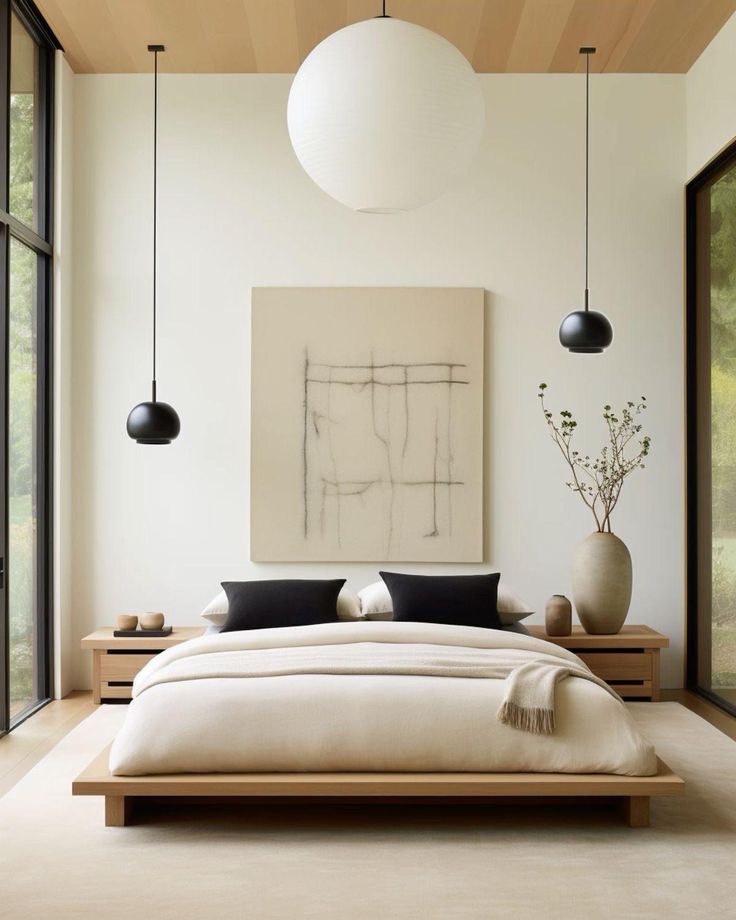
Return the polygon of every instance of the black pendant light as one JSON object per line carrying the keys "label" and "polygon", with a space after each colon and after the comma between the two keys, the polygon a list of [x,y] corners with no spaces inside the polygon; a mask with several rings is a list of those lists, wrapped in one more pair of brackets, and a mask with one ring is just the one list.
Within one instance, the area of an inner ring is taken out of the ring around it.
{"label": "black pendant light", "polygon": [[164,45],[148,45],[148,50],[154,54],[154,87],[153,200],[153,356],[152,397],[151,401],[138,404],[131,411],[127,420],[127,434],[139,444],[168,444],[178,436],[180,431],[180,420],[174,408],[168,404],[157,400],[156,359],[157,318],[156,301],[156,261],[157,225],[157,113],[158,53],[165,50]]}
{"label": "black pendant light", "polygon": [[590,55],[596,52],[595,47],[581,47],[580,54],[585,54],[586,64],[586,116],[585,139],[585,279],[584,310],[577,310],[567,315],[562,322],[559,331],[560,343],[572,353],[594,354],[601,353],[613,342],[613,328],[604,314],[589,309],[588,273],[589,253],[589,63]]}

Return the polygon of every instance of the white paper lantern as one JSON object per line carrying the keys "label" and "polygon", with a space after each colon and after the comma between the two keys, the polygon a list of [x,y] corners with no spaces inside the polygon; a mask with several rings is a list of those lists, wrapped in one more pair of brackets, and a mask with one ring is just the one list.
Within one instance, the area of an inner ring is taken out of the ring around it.
{"label": "white paper lantern", "polygon": [[483,132],[485,107],[479,81],[469,62],[454,45],[430,30],[401,20],[380,17],[348,26],[329,36],[310,53],[295,76],[288,100],[288,130],[296,155],[308,175],[329,195],[352,209],[386,214],[415,208],[440,196],[454,177],[466,170],[477,150]]}

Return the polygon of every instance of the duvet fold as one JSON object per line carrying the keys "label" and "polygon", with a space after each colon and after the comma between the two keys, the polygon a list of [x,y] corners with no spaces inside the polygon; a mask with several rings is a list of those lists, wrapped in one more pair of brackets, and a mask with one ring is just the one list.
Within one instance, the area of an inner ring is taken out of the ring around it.
{"label": "duvet fold", "polygon": [[570,676],[592,681],[617,698],[615,692],[580,661],[561,660],[548,652],[527,652],[522,654],[534,656],[533,660],[520,661],[519,649],[482,649],[413,643],[409,644],[370,642],[361,643],[220,651],[182,657],[155,672],[142,677],[136,685],[136,696],[158,685],[183,681],[277,677],[292,675],[356,675],[493,679],[504,681],[504,699],[495,717],[505,724],[532,733],[549,734],[555,730],[554,694],[557,682]]}

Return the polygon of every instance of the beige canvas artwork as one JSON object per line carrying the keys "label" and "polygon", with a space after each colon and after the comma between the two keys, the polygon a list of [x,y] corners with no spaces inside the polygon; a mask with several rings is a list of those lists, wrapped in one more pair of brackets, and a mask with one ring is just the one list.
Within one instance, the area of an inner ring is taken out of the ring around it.
{"label": "beige canvas artwork", "polygon": [[483,290],[470,288],[255,288],[252,295],[251,496],[251,558],[256,561],[389,561],[482,562],[483,528]]}

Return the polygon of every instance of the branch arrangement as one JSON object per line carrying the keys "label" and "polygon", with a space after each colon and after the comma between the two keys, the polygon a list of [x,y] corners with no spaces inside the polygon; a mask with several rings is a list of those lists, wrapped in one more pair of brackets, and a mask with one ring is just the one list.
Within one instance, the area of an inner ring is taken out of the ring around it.
{"label": "branch arrangement", "polygon": [[578,494],[594,516],[598,531],[611,533],[611,515],[618,502],[625,478],[636,469],[645,467],[644,460],[649,454],[651,438],[642,433],[642,425],[637,421],[646,408],[646,397],[642,396],[639,403],[629,401],[619,413],[615,413],[609,404],[604,407],[603,418],[607,426],[609,442],[601,451],[597,459],[573,449],[573,439],[578,424],[569,410],[561,410],[556,417],[545,405],[545,394],[547,384],[541,383],[538,392],[544,417],[552,438],[558,447],[570,469],[573,479],[565,484],[573,491]]}

